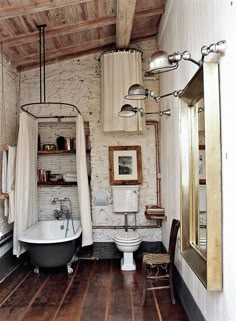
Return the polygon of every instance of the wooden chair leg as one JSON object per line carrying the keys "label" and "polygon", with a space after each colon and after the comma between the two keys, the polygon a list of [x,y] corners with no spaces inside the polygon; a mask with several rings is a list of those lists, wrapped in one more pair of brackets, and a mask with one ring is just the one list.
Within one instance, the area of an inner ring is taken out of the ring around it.
{"label": "wooden chair leg", "polygon": [[141,306],[144,306],[146,298],[146,294],[147,280],[147,270],[146,263],[144,262],[142,262],[142,293],[141,302]]}
{"label": "wooden chair leg", "polygon": [[169,274],[169,280],[170,292],[171,300],[172,304],[175,304],[176,300],[175,302],[175,298],[173,284],[173,269],[174,268],[170,267]]}

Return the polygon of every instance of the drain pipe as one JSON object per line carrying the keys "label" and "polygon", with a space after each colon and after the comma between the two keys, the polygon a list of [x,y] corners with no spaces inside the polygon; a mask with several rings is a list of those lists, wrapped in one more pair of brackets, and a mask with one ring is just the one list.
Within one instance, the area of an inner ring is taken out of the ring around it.
{"label": "drain pipe", "polygon": [[160,169],[160,151],[159,132],[159,122],[154,120],[148,120],[147,122],[146,120],[146,125],[150,125],[154,126],[155,134],[155,141],[156,159],[156,193],[157,205],[161,206],[161,197],[160,199],[161,191],[161,178],[159,177]]}

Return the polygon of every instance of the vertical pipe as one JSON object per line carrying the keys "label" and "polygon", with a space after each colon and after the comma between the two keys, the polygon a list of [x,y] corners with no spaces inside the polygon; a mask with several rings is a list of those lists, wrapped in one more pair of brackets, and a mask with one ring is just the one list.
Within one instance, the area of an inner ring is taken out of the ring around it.
{"label": "vertical pipe", "polygon": [[45,62],[46,64],[45,55],[45,29],[46,25],[44,25],[43,28],[43,92],[44,90],[43,99],[44,104],[46,101],[46,73]]}
{"label": "vertical pipe", "polygon": [[46,86],[45,67],[45,61],[46,63],[45,54],[45,30],[46,24],[42,25],[38,25],[37,27],[39,30],[39,54],[40,76],[40,103],[45,103],[46,101]]}
{"label": "vertical pipe", "polygon": [[128,232],[128,213],[124,213],[125,223],[125,231]]}
{"label": "vertical pipe", "polygon": [[41,58],[42,52],[41,37],[42,39],[41,34],[41,26],[38,26],[39,30],[39,55],[40,71],[40,103],[42,103],[42,60]]}
{"label": "vertical pipe", "polygon": [[146,121],[146,125],[152,125],[154,126],[155,134],[155,140],[156,158],[156,183],[157,205],[161,206],[161,179],[159,178],[160,168],[160,156],[159,143],[160,145],[159,138],[159,122],[154,120],[149,120],[151,121]]}

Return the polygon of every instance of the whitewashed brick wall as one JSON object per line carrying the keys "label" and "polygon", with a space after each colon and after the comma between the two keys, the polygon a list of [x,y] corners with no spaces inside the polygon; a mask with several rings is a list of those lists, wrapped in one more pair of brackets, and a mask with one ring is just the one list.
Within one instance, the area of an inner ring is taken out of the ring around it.
{"label": "whitewashed brick wall", "polygon": [[[0,65],[0,80],[1,78],[0,87],[0,144],[6,143],[12,145],[16,145],[17,133],[17,109],[16,105],[17,99],[17,94],[18,76],[16,72],[11,68],[7,64],[4,59],[3,66],[3,78],[2,75],[2,60]],[[12,229],[12,225],[7,224],[7,220],[4,216],[3,211],[3,202],[4,201],[0,200],[0,236],[6,234]],[[10,244],[6,244],[8,245],[2,247],[0,253],[0,258],[8,249]],[[2,179],[1,175],[2,159],[2,151],[0,151],[0,185]],[[1,61],[1,55],[0,58]]]}
{"label": "whitewashed brick wall", "polygon": [[[115,214],[112,211],[112,205],[101,207],[94,206],[94,196],[97,191],[106,191],[111,195],[111,187],[109,183],[108,147],[116,145],[141,145],[142,151],[142,158],[143,182],[140,188],[140,194],[139,211],[137,214],[137,225],[150,225],[157,222],[145,220],[144,209],[145,204],[149,204],[156,203],[156,184],[155,143],[154,126],[147,126],[145,134],[127,133],[103,133],[101,130],[100,115],[101,109],[101,78],[99,56],[98,54],[67,61],[47,66],[46,71],[47,101],[53,100],[67,102],[76,105],[82,113],[84,120],[89,122],[91,145],[91,187],[92,213],[93,225],[104,225],[108,226],[123,225],[124,221],[123,215]],[[21,104],[34,101],[39,100],[39,74],[38,69],[21,73]],[[39,209],[41,218],[44,216],[43,211],[46,213],[52,212],[52,207],[49,200],[53,197],[58,197],[62,195],[62,190],[57,187],[55,188],[48,188],[44,192],[42,187],[39,190]],[[143,69],[146,70],[147,59],[156,49],[156,41],[153,39],[147,41],[138,43],[135,47],[143,51]],[[94,229],[93,233],[94,241],[111,241],[113,236],[116,231],[111,229]],[[161,229],[140,229],[139,231],[142,235],[144,240],[161,240]],[[74,199],[73,192],[73,188],[66,190],[67,195]],[[130,214],[129,223],[134,224],[133,215]],[[74,202],[73,207],[77,208],[78,204]],[[156,110],[158,110],[158,105],[154,103]]]}

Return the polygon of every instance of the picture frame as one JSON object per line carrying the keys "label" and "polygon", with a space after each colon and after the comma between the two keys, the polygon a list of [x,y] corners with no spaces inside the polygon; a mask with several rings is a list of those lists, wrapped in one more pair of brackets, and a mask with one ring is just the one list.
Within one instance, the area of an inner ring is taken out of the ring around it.
{"label": "picture frame", "polygon": [[205,145],[199,145],[199,184],[201,185],[205,185],[206,183],[206,170],[205,153]]}
{"label": "picture frame", "polygon": [[142,163],[141,150],[141,146],[109,146],[109,163],[110,185],[138,185],[142,183]]}

